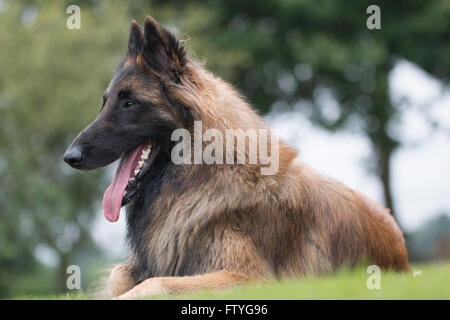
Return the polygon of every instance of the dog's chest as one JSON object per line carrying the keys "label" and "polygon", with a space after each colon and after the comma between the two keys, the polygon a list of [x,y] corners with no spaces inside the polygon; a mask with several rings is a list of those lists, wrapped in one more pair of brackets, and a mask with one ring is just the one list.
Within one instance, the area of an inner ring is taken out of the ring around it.
{"label": "dog's chest", "polygon": [[129,222],[128,229],[128,236],[131,252],[131,261],[137,278],[141,281],[150,277],[167,276],[180,276],[191,275],[209,271],[216,263],[213,257],[214,237],[206,231],[204,226],[201,230],[187,219],[181,215],[177,218],[169,215],[165,216],[161,215],[142,221],[136,225]]}

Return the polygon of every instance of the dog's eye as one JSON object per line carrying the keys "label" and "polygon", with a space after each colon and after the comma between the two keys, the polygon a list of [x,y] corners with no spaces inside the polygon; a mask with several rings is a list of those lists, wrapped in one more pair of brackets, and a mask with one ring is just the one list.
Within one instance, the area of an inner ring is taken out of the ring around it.
{"label": "dog's eye", "polygon": [[123,108],[127,109],[128,108],[132,107],[135,103],[136,102],[130,101],[126,101],[123,106]]}

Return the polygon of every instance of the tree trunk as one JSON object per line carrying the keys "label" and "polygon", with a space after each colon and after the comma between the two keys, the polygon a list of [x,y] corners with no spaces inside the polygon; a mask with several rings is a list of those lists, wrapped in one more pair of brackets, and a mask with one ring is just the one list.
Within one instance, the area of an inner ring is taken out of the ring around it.
{"label": "tree trunk", "polygon": [[392,193],[391,184],[391,161],[393,150],[379,150],[377,155],[378,161],[377,167],[378,171],[379,177],[381,181],[383,189],[384,203],[385,207],[390,210],[391,215],[395,216],[395,207]]}
{"label": "tree trunk", "polygon": [[62,253],[60,255],[60,262],[57,269],[58,276],[57,277],[58,284],[57,285],[58,292],[63,293],[69,292],[68,291],[67,284],[67,280],[68,274],[66,273],[69,259],[68,254]]}
{"label": "tree trunk", "polygon": [[376,81],[376,87],[375,91],[372,95],[373,104],[373,108],[369,110],[367,120],[371,126],[375,129],[368,131],[368,136],[374,148],[376,164],[376,172],[382,184],[383,189],[384,203],[385,207],[389,209],[392,215],[395,216],[396,210],[392,193],[391,184],[391,161],[393,153],[399,145],[398,141],[390,136],[388,130],[390,121],[394,118],[397,111],[392,104],[389,94],[389,85],[388,76],[393,66],[388,60],[386,63],[377,67],[375,79]]}

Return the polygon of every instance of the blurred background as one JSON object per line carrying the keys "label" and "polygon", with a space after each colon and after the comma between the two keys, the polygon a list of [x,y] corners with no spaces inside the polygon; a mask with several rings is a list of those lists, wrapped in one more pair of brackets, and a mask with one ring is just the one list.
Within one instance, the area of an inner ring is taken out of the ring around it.
{"label": "blurred background", "polygon": [[[398,0],[394,1],[330,0],[297,0],[123,1],[24,1],[0,0],[0,298],[21,297],[66,293],[67,266],[79,265],[82,272],[81,289],[88,290],[107,267],[127,257],[124,239],[124,213],[116,224],[111,224],[104,219],[101,208],[102,194],[112,178],[113,167],[84,173],[69,168],[62,160],[64,150],[77,133],[94,119],[101,106],[102,95],[118,64],[125,54],[130,22],[133,17],[141,24],[148,13],[178,36],[186,47],[190,57],[206,62],[206,67],[238,88],[288,143],[298,148],[304,161],[324,174],[332,176],[388,206],[405,232],[411,262],[450,260],[450,2],[446,0]],[[377,4],[381,10],[381,30],[370,30],[366,28],[367,6]],[[66,8],[73,3],[81,8],[81,29],[68,30]]]}

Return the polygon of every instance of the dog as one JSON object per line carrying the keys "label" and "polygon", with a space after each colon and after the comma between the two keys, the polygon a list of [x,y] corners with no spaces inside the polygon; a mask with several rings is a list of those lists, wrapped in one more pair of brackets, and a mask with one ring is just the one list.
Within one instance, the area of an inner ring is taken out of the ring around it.
{"label": "dog", "polygon": [[[399,271],[410,270],[402,232],[387,209],[365,196],[328,177],[323,177],[297,159],[297,151],[281,142],[276,150],[278,157],[277,173],[268,175],[262,174],[263,163],[197,164],[186,161],[176,165],[172,158],[175,145],[172,135],[175,130],[183,129],[192,132],[195,123],[201,121],[203,131],[213,128],[220,133],[235,128],[238,139],[248,129],[262,130],[269,129],[262,119],[233,87],[206,70],[203,65],[188,58],[176,37],[148,15],[142,28],[132,20],[127,54],[103,95],[103,104],[97,118],[79,134],[65,152],[64,159],[71,167],[81,170],[90,170],[105,166],[120,159],[113,181],[104,194],[103,207],[106,220],[117,221],[122,206],[127,206],[127,241],[129,245],[129,256],[125,262],[112,270],[109,280],[110,290],[115,298],[124,299],[165,294],[178,294],[204,290],[219,290],[256,281],[331,273],[342,267],[351,267],[364,262]],[[250,151],[237,152],[226,149],[225,154],[235,159],[240,155],[248,160]],[[273,140],[264,139],[267,147]]]}

